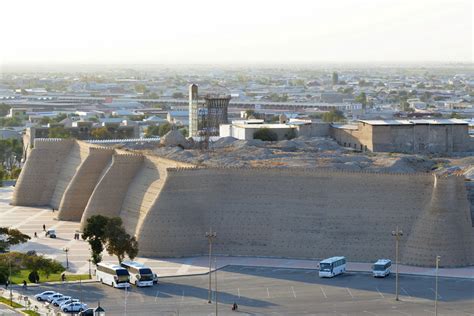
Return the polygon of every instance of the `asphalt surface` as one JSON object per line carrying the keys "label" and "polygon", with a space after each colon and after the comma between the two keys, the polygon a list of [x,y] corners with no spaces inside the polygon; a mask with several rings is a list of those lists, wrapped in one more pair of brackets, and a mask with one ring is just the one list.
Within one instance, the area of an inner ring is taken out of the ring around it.
{"label": "asphalt surface", "polygon": [[[396,315],[434,315],[434,299],[435,279],[431,277],[406,275],[400,275],[400,301],[395,301],[395,275],[377,279],[366,273],[349,273],[330,279],[320,279],[315,270],[289,269],[231,266],[218,271],[218,311],[220,315]],[[215,315],[215,293],[212,294],[212,304],[208,304],[208,275],[195,276],[164,278],[160,280],[160,284],[149,288],[139,288],[133,287],[128,291],[113,288],[98,283],[39,286],[28,290],[28,294],[32,295],[44,290],[52,289],[68,295],[80,298],[91,307],[97,307],[98,300],[108,315]],[[439,278],[438,315],[474,315],[474,279]],[[234,301],[239,305],[238,313],[231,312],[231,306]],[[215,284],[213,274],[212,285],[214,290]]]}

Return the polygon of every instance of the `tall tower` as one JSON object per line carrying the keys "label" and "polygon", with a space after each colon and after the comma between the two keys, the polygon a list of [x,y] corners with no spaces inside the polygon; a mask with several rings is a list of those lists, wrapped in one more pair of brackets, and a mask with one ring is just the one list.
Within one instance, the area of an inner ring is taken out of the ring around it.
{"label": "tall tower", "polygon": [[189,137],[198,136],[198,86],[195,84],[191,84],[189,87]]}

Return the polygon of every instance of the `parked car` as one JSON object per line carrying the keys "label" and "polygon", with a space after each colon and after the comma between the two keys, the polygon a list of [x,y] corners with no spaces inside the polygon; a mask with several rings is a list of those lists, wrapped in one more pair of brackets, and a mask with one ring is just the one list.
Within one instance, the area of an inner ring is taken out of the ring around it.
{"label": "parked car", "polygon": [[46,301],[50,303],[54,300],[64,296],[64,295],[60,293],[56,293],[51,295],[50,295],[46,297]]}
{"label": "parked car", "polygon": [[80,302],[74,302],[69,304],[63,305],[61,306],[61,310],[64,312],[81,312],[87,309],[87,305]]}
{"label": "parked car", "polygon": [[56,292],[54,291],[45,291],[40,293],[39,293],[34,296],[37,301],[44,301],[51,295],[56,294]]}
{"label": "parked car", "polygon": [[94,310],[93,308],[89,308],[79,313],[79,316],[94,316]]}
{"label": "parked car", "polygon": [[53,229],[48,229],[45,234],[46,237],[50,236],[48,237],[52,238],[56,238],[56,231]]}
{"label": "parked car", "polygon": [[62,308],[62,306],[67,305],[74,302],[80,302],[79,299],[76,299],[72,298],[70,299],[60,303],[59,307]]}
{"label": "parked car", "polygon": [[64,296],[57,298],[52,301],[52,304],[55,306],[59,306],[68,300],[72,299],[71,298],[70,296]]}

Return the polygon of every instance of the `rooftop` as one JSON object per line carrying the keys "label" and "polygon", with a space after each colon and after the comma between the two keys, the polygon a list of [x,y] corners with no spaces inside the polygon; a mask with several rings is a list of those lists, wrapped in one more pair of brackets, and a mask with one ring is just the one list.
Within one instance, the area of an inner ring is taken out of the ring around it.
{"label": "rooftop", "polygon": [[419,119],[417,120],[358,120],[360,122],[371,125],[427,125],[465,125],[469,123],[465,120],[457,119]]}

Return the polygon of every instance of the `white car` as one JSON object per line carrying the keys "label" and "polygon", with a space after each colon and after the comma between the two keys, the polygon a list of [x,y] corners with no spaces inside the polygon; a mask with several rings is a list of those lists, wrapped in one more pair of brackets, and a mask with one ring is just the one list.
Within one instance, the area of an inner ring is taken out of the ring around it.
{"label": "white car", "polygon": [[87,305],[80,302],[72,302],[74,303],[66,304],[61,306],[61,310],[66,313],[71,312],[82,312],[82,311],[87,309]]}
{"label": "white car", "polygon": [[55,293],[46,297],[46,301],[50,303],[55,300],[64,296],[63,294],[59,293]]}
{"label": "white car", "polygon": [[71,299],[73,298],[69,299],[60,303],[59,307],[62,308],[62,306],[70,304],[70,303],[79,302],[79,299]]}
{"label": "white car", "polygon": [[52,301],[51,303],[55,306],[59,306],[67,301],[71,299],[71,297],[69,296],[64,296],[57,298]]}
{"label": "white car", "polygon": [[46,291],[39,293],[34,296],[37,301],[44,301],[51,295],[56,294],[56,292],[54,291]]}

